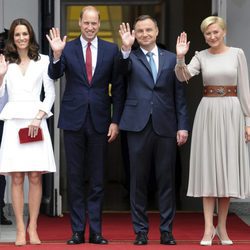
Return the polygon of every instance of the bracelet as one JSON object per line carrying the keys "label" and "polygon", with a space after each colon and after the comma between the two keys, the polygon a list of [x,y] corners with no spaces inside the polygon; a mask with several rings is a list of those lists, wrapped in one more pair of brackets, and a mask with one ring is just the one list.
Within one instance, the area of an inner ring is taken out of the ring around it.
{"label": "bracelet", "polygon": [[178,59],[175,61],[177,61],[177,65],[180,66],[184,66],[185,64],[185,59],[183,58],[184,59],[180,59],[176,58]]}
{"label": "bracelet", "polygon": [[35,120],[42,120],[42,118],[40,117],[35,117]]}

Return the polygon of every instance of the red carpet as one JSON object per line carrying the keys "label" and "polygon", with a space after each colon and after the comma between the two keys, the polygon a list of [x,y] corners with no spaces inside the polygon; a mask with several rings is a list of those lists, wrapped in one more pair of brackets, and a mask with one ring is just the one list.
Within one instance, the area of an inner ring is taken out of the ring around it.
{"label": "red carpet", "polygon": [[[110,242],[127,242],[131,243],[134,239],[134,234],[131,222],[130,213],[103,213],[103,234]],[[186,242],[184,243],[193,242],[199,242],[203,234],[203,226],[204,222],[202,213],[177,213],[174,222],[173,233],[178,243]],[[38,225],[39,235],[42,241],[51,242],[65,242],[71,235],[71,230],[69,216],[70,215],[66,214],[62,217],[48,217],[44,215],[40,215]],[[228,234],[233,241],[250,243],[250,227],[246,224],[237,216],[231,213],[228,217]],[[159,213],[149,213],[149,220],[150,229],[149,234],[149,240],[155,242],[155,243],[159,241]],[[88,240],[88,229],[85,236]],[[216,216],[215,218],[215,226],[216,224]]]}
{"label": "red carpet", "polygon": [[168,249],[175,250],[230,250],[248,250],[250,249],[250,245],[234,245],[230,246],[214,245],[210,247],[206,247],[192,244],[182,245],[178,244],[174,246],[166,246],[158,244],[152,244],[141,246],[137,246],[126,244],[118,244],[118,243],[101,246],[100,245],[88,244],[89,243],[79,245],[69,246],[64,243],[42,243],[44,244],[33,246],[35,245],[28,245],[20,247],[17,247],[12,244],[13,245],[0,245],[1,250],[23,250],[21,249],[30,250],[170,250]]}
{"label": "red carpet", "polygon": [[[198,245],[203,233],[203,213],[177,213],[175,219],[173,232],[177,242],[177,246],[165,246],[159,244],[159,213],[150,213],[149,216],[150,221],[149,244],[145,246],[133,246],[134,236],[131,221],[130,213],[104,213],[103,218],[103,235],[109,240],[109,244],[102,246],[88,243],[71,246],[65,244],[71,235],[71,231],[69,219],[69,215],[66,214],[62,217],[50,217],[43,215],[40,216],[38,226],[39,235],[43,243],[40,245],[26,245],[17,249],[39,250],[112,250],[138,250],[138,248],[145,250],[163,250],[167,249],[182,250],[204,250],[206,247]],[[241,250],[250,250],[250,227],[246,224],[234,214],[230,214],[228,217],[228,232],[235,245],[230,246],[220,246],[217,237],[213,242],[212,250],[228,250],[232,249]],[[13,250],[18,248],[14,246],[13,243],[0,243],[0,250]],[[85,236],[88,240],[88,230]],[[215,218],[215,225],[216,223],[216,216]]]}

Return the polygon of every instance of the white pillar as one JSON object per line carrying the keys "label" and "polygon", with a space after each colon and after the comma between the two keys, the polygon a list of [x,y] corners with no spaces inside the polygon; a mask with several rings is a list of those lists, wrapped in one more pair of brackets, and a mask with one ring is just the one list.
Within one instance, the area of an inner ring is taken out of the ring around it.
{"label": "white pillar", "polygon": [[[57,169],[56,173],[54,173],[54,191],[57,195],[54,200],[54,214],[57,215],[61,215],[62,213],[62,198],[60,192],[60,131],[57,127],[60,105],[60,80],[57,80],[55,84],[55,89],[57,98],[55,99],[54,108],[54,125],[55,123],[54,130],[54,152]],[[60,28],[60,0],[55,0],[54,5],[54,26]]]}

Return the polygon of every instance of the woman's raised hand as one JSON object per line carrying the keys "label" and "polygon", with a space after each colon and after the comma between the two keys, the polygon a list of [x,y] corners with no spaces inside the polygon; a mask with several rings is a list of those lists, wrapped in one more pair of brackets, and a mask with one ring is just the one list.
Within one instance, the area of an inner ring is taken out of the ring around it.
{"label": "woman's raised hand", "polygon": [[185,56],[189,49],[189,47],[190,41],[187,42],[187,34],[184,32],[183,32],[177,37],[176,48],[176,53],[178,58],[181,58]]}
{"label": "woman's raised hand", "polygon": [[122,40],[122,49],[125,51],[131,50],[131,48],[135,40],[135,33],[133,29],[132,32],[131,32],[129,23],[122,23],[120,26],[119,33]]}
{"label": "woman's raised hand", "polygon": [[5,60],[5,56],[2,54],[0,54],[0,78],[3,78],[6,73],[8,68],[8,64]]}

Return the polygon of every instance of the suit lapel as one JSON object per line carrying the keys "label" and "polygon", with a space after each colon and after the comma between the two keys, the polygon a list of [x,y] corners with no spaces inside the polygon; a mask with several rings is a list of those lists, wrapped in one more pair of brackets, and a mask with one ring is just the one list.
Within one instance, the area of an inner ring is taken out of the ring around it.
{"label": "suit lapel", "polygon": [[[147,59],[145,55],[141,49],[138,49],[135,53],[140,61],[142,62],[152,75],[152,73],[151,68]],[[157,75],[156,83],[154,84],[157,84],[157,80],[159,76],[163,66],[164,62],[164,53],[159,49],[158,48],[159,60],[159,67]]]}
{"label": "suit lapel", "polygon": [[80,68],[82,72],[82,74],[84,78],[84,82],[88,83],[86,68],[84,59],[83,50],[80,39],[80,37],[76,40],[75,47],[75,55],[80,66]]}
{"label": "suit lapel", "polygon": [[103,45],[105,44],[98,38],[98,44],[97,59],[95,71],[92,79],[92,84],[93,84],[95,79],[95,75],[101,68],[102,63],[104,56],[104,54],[105,50]]}
{"label": "suit lapel", "polygon": [[158,70],[157,79],[158,79],[161,73],[164,63],[164,57],[165,59],[164,54],[164,52],[160,49],[158,47],[159,66]]}
{"label": "suit lapel", "polygon": [[148,71],[152,74],[151,69],[151,68],[147,59],[145,55],[141,49],[140,48],[136,50],[135,53],[135,54],[140,61],[144,64]]}

